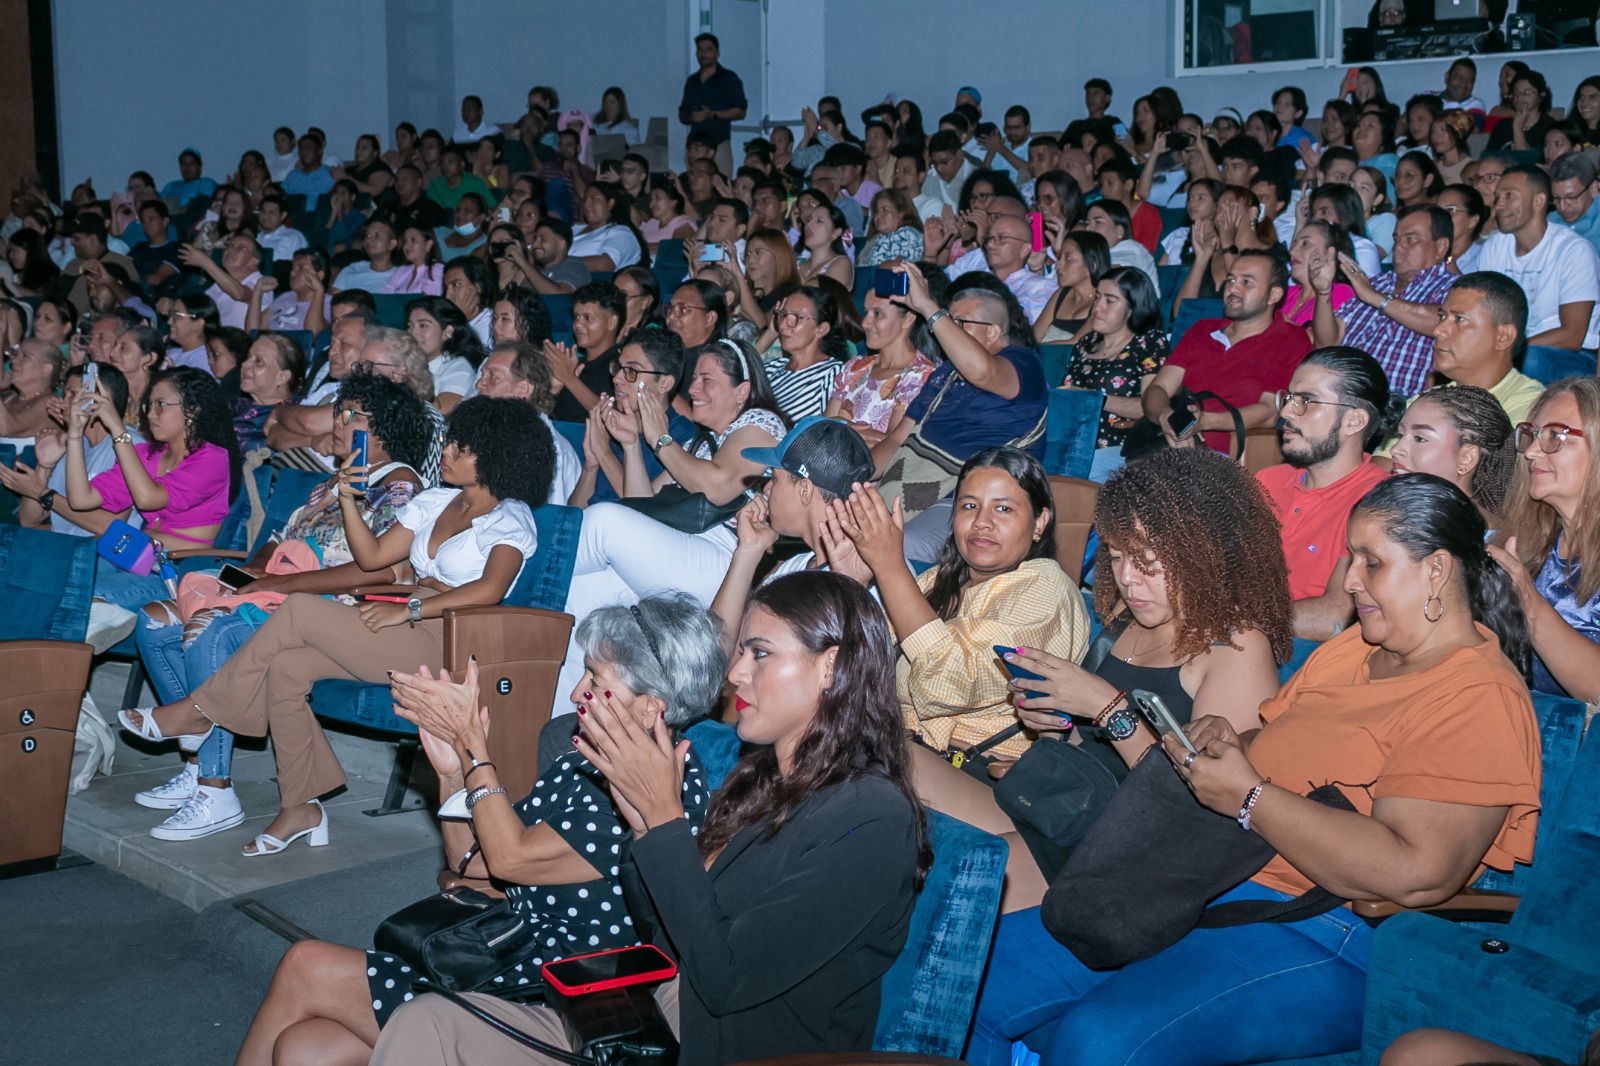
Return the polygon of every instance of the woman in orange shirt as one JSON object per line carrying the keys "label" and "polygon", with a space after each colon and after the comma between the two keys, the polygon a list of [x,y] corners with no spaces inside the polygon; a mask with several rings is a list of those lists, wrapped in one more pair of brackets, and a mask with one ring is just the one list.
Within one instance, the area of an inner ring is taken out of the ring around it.
{"label": "woman in orange shirt", "polygon": [[[1165,741],[1166,754],[1202,804],[1261,834],[1279,853],[1266,867],[1219,899],[1289,900],[1316,884],[1345,899],[1385,899],[1416,908],[1445,901],[1474,879],[1485,864],[1504,869],[1532,859],[1540,780],[1538,729],[1523,677],[1529,654],[1525,621],[1508,580],[1484,549],[1484,520],[1465,493],[1434,475],[1408,473],[1379,483],[1355,506],[1348,523],[1349,570],[1344,584],[1357,603],[1359,625],[1327,642],[1260,712],[1264,727],[1238,734],[1226,719],[1207,715],[1185,728],[1200,754],[1191,758],[1173,737]],[[1173,947],[1112,972],[1092,972],[1046,934],[1036,909],[1002,917],[965,1059],[977,1066],[1006,1066],[1013,1041],[1025,1039],[1047,1066],[1076,1062],[1227,1064],[1330,1055],[1359,1047],[1370,928],[1343,908],[1301,922],[1193,930]],[[1337,810],[1307,799],[1307,792],[1337,784],[1356,812]]]}

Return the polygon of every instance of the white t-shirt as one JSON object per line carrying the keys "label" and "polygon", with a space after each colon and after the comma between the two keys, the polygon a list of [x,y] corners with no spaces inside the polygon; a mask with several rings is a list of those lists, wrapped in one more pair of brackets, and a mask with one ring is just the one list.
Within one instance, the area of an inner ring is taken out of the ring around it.
{"label": "white t-shirt", "polygon": [[452,355],[440,355],[430,359],[428,365],[434,386],[435,394],[452,393],[465,399],[475,395],[475,384],[477,373],[465,357]]}
{"label": "white t-shirt", "polygon": [[570,256],[578,258],[605,254],[610,257],[616,271],[640,261],[641,253],[638,241],[627,227],[611,223],[593,229],[585,228],[575,233],[569,251]]}
{"label": "white t-shirt", "polygon": [[378,271],[372,268],[370,262],[351,263],[339,273],[335,285],[335,291],[357,289],[377,294],[385,293],[387,284],[396,271],[394,267],[384,271]]}
{"label": "white t-shirt", "polygon": [[469,324],[485,347],[493,346],[491,338],[493,314],[492,307],[483,309],[470,320]]}
{"label": "white t-shirt", "polygon": [[1174,230],[1161,239],[1158,246],[1165,259],[1167,265],[1182,265],[1182,249],[1188,238],[1192,227],[1184,226]]}
{"label": "white t-shirt", "polygon": [[[245,326],[249,302],[234,299],[214,283],[205,291],[217,307],[221,325],[243,329]],[[253,291],[256,284],[262,277],[258,271],[252,273],[238,283],[248,293]],[[265,311],[269,307],[273,297],[273,293],[264,291],[259,294],[261,310]]]}
{"label": "white t-shirt", "polygon": [[548,503],[558,505],[566,504],[582,473],[582,461],[575,448],[555,427],[548,416],[540,414],[541,418],[549,429],[553,439],[556,461]]}
{"label": "white t-shirt", "polygon": [[1121,242],[1110,250],[1110,259],[1114,266],[1129,266],[1140,270],[1146,274],[1160,296],[1160,287],[1154,259],[1142,244],[1130,238]]}
{"label": "white t-shirt", "polygon": [[410,561],[418,579],[433,578],[455,589],[481,578],[493,548],[504,543],[517,549],[525,562],[537,549],[537,533],[531,509],[520,500],[502,500],[491,511],[472,520],[468,528],[446,540],[432,557],[428,556],[429,541],[438,516],[461,490],[456,488],[442,487],[425,490],[410,501],[397,515],[397,522],[413,532]]}
{"label": "white t-shirt", "polygon": [[271,251],[275,263],[291,262],[295,252],[308,246],[307,240],[301,232],[287,225],[283,225],[271,232],[261,232],[257,237],[257,243]]}
{"label": "white t-shirt", "polygon": [[1516,281],[1524,289],[1529,306],[1526,334],[1531,337],[1560,326],[1559,306],[1564,303],[1595,303],[1585,331],[1583,348],[1594,349],[1600,341],[1600,262],[1593,246],[1565,225],[1547,224],[1546,234],[1528,254],[1520,257],[1516,254],[1515,234],[1494,234],[1484,242],[1477,269],[1498,271]]}
{"label": "white t-shirt", "polygon": [[622,135],[629,146],[643,144],[643,136],[638,119],[631,119],[623,122],[596,124],[593,128],[593,133],[597,135]]}

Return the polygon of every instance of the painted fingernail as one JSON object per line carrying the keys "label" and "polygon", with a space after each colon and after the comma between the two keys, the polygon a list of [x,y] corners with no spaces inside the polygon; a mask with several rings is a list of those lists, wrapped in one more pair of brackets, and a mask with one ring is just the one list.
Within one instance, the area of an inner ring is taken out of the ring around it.
{"label": "painted fingernail", "polygon": [[393,671],[388,671],[386,672],[388,677],[393,678],[394,674]]}
{"label": "painted fingernail", "polygon": [[579,736],[575,735],[571,738],[572,745],[576,746],[579,744],[580,740]]}
{"label": "painted fingernail", "polygon": [[1024,647],[1018,647],[1014,649],[1016,654],[1026,654],[1028,650]]}
{"label": "painted fingernail", "polygon": [[604,695],[606,699],[612,698],[612,693],[609,691],[605,691]]}
{"label": "painted fingernail", "polygon": [[592,692],[584,691],[583,696],[584,700],[588,701],[592,701],[594,697]]}
{"label": "painted fingernail", "polygon": [[582,716],[587,713],[587,708],[580,706],[577,710],[577,715]]}
{"label": "painted fingernail", "polygon": [[470,656],[470,662],[476,663],[477,661],[475,654]]}

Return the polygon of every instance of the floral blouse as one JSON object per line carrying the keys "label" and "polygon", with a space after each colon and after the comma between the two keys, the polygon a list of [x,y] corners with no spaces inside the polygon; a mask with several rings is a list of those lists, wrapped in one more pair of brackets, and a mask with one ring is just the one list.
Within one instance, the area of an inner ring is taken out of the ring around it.
{"label": "floral blouse", "polygon": [[872,267],[889,260],[898,258],[914,263],[922,258],[924,247],[923,233],[909,226],[902,226],[891,233],[876,235],[868,242],[857,262],[857,268]]}
{"label": "floral blouse", "polygon": [[[1065,376],[1065,384],[1071,387],[1098,390],[1109,396],[1132,398],[1140,395],[1140,384],[1143,377],[1158,372],[1170,354],[1169,340],[1163,330],[1155,329],[1134,337],[1127,347],[1120,355],[1110,358],[1095,358],[1086,356],[1080,347],[1075,350]],[[1125,441],[1127,430],[1116,428],[1109,413],[1102,411],[1096,448],[1120,447]]]}
{"label": "floral blouse", "polygon": [[[292,539],[305,540],[316,549],[326,569],[353,561],[346,537],[338,496],[333,490],[337,479],[329,479],[313,489],[306,503],[291,514],[283,529],[272,538],[280,543]],[[371,484],[366,493],[362,510],[363,521],[375,536],[380,535],[395,523],[398,513],[421,490],[415,481],[402,478],[383,484]],[[374,481],[387,476],[395,467],[391,466],[375,468],[368,476]]]}
{"label": "floral blouse", "polygon": [[865,424],[879,432],[887,432],[895,407],[908,407],[921,391],[928,377],[935,368],[934,363],[919,353],[912,363],[884,378],[875,377],[876,357],[870,354],[859,356],[847,362],[834,379],[828,401],[840,400],[842,416],[848,421]]}

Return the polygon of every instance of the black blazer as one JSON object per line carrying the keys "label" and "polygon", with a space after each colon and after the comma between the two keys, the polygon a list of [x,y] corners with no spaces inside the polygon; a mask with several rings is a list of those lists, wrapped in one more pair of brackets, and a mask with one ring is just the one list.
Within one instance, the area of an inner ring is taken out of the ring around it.
{"label": "black blazer", "polygon": [[660,920],[660,929],[680,967],[680,1066],[711,1066],[778,1055],[870,1049],[879,1009],[881,979],[903,947],[913,906],[917,852],[915,814],[905,797],[885,779],[873,774],[830,788],[803,803],[776,837],[767,841],[759,828],[739,833],[706,871],[686,820],[658,827],[633,843],[631,855]]}

